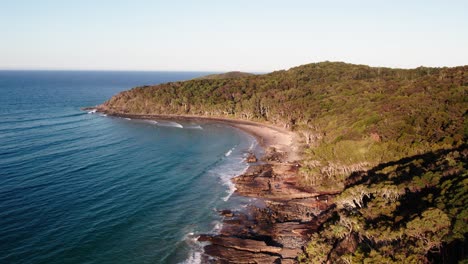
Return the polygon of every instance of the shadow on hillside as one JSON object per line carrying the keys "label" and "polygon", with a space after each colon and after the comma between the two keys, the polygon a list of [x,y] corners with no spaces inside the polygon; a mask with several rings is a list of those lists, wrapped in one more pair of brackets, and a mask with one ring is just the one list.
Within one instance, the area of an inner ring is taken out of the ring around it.
{"label": "shadow on hillside", "polygon": [[[465,207],[463,200],[468,188],[463,182],[467,176],[462,172],[468,170],[468,145],[464,144],[456,148],[440,150],[404,158],[399,160],[380,164],[365,172],[356,172],[351,174],[346,182],[346,188],[361,185],[379,185],[383,189],[387,185],[404,186],[405,190],[398,200],[398,204],[395,210],[391,215],[383,214],[372,220],[369,224],[377,225],[381,222],[393,222],[393,228],[397,229],[404,226],[414,218],[429,208],[434,207],[440,208],[449,215],[453,222],[463,211]],[[428,256],[434,263],[455,263],[465,258],[468,250],[468,243],[456,238],[452,242],[443,245],[440,252],[430,252]],[[364,204],[368,203],[372,197],[365,197]],[[467,238],[467,234],[462,231],[461,236]]]}
{"label": "shadow on hillside", "polygon": [[[434,169],[435,165],[434,162],[441,159],[443,157],[452,152],[457,151],[462,154],[462,158],[465,162],[464,167],[467,168],[468,148],[468,144],[464,144],[456,148],[446,149],[426,153],[403,158],[399,160],[380,164],[365,172],[361,171],[352,173],[347,179],[345,183],[346,188],[347,188],[361,184],[376,184],[380,182],[391,181],[396,185],[409,180],[416,175],[420,175],[428,170]],[[396,167],[394,174],[398,175],[393,178],[391,173],[387,173],[385,170],[391,167]]]}

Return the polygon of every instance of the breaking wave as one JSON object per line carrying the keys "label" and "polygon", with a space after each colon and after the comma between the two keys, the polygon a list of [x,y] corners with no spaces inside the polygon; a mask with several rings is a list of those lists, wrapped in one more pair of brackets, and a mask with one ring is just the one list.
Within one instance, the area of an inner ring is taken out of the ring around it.
{"label": "breaking wave", "polygon": [[159,126],[166,127],[171,127],[182,128],[184,127],[180,124],[176,122],[170,121],[166,121],[168,122],[157,122],[158,127]]}
{"label": "breaking wave", "polygon": [[232,148],[225,153],[226,158],[227,157],[231,155],[233,150],[236,148],[234,147]]}
{"label": "breaking wave", "polygon": [[203,128],[199,125],[188,125],[190,126],[186,126],[183,128],[190,129],[196,129],[203,130]]}

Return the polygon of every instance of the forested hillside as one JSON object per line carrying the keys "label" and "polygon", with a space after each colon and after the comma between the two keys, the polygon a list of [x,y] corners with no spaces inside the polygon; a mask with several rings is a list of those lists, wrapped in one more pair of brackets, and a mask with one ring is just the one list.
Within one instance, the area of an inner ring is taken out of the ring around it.
{"label": "forested hillside", "polygon": [[454,263],[466,258],[468,226],[468,167],[468,149],[466,145],[458,148],[427,153],[379,165],[365,172],[355,172],[348,178],[345,189],[335,200],[337,207],[332,216],[312,238],[304,253],[300,258],[303,263],[324,263],[329,260],[338,263]]}
{"label": "forested hillside", "polygon": [[283,71],[232,79],[203,79],[169,83],[153,86],[138,87],[115,96],[103,105],[105,111],[138,114],[180,114],[237,118],[271,123],[289,128],[302,134],[306,146],[303,164],[304,184],[317,186],[325,179],[332,179],[335,184],[326,188],[342,188],[341,183],[350,172],[370,167],[376,164],[439,149],[458,146],[466,139],[468,132],[467,110],[468,66],[449,68],[420,68],[409,70],[370,67],[343,63],[325,62],[305,65]]}
{"label": "forested hillside", "polygon": [[214,74],[203,76],[195,79],[201,80],[204,79],[229,79],[240,78],[244,77],[253,76],[254,74],[244,72],[234,71],[232,72],[230,72],[218,74]]}
{"label": "forested hillside", "polygon": [[[467,218],[466,205],[466,142],[468,135],[468,66],[445,68],[390,69],[332,62],[324,62],[300,66],[284,71],[234,78],[199,79],[136,88],[118,94],[99,107],[101,111],[112,113],[145,114],[173,114],[236,118],[270,123],[288,128],[302,135],[303,149],[300,172],[303,186],[318,191],[341,191],[334,216],[314,239],[303,259],[315,263],[332,259],[346,263],[362,262],[369,258],[374,263],[440,261],[433,253],[446,245],[465,245]],[[358,252],[353,255],[346,250],[336,250],[337,245],[345,244],[348,240],[347,248],[353,248]],[[325,256],[318,258],[318,247]],[[359,246],[351,246],[359,241]]]}

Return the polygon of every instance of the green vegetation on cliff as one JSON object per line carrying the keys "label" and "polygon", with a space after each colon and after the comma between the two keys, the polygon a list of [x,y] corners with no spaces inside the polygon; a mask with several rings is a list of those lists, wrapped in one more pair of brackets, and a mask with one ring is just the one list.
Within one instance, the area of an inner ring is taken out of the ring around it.
{"label": "green vegetation on cliff", "polygon": [[[304,148],[301,163],[302,184],[316,190],[341,191],[335,216],[323,228],[305,252],[304,261],[313,259],[315,263],[332,258],[346,263],[365,262],[422,262],[435,259],[431,254],[445,245],[462,243],[466,236],[466,151],[462,149],[468,137],[468,66],[445,68],[390,69],[331,62],[324,62],[305,65],[264,75],[206,78],[135,88],[116,95],[100,107],[111,113],[144,114],[174,114],[237,118],[269,123],[288,128],[302,135]],[[345,250],[336,250],[345,240],[350,244],[359,242],[354,254]],[[366,170],[366,180],[352,181]]]}
{"label": "green vegetation on cliff", "polygon": [[343,63],[324,62],[300,66],[286,71],[279,71],[263,75],[256,75],[239,78],[201,79],[135,88],[121,93],[104,104],[106,111],[136,114],[179,114],[238,118],[270,123],[290,128],[303,135],[305,145],[303,166],[304,184],[317,186],[324,182],[339,183],[325,188],[343,188],[340,184],[350,172],[385,162],[440,149],[458,146],[465,140],[468,134],[467,108],[468,66],[449,68],[420,68],[408,70],[370,67]]}
{"label": "green vegetation on cliff", "polygon": [[365,172],[354,173],[348,178],[346,189],[335,200],[337,207],[332,217],[323,225],[321,230],[306,248],[304,253],[300,258],[303,263],[323,263],[330,259],[335,263],[453,263],[465,257],[468,228],[468,209],[466,205],[468,201],[468,149],[465,145],[455,149],[438,151],[415,156],[379,165]]}
{"label": "green vegetation on cliff", "polygon": [[229,79],[240,78],[244,77],[253,76],[254,74],[243,72],[237,71],[233,71],[231,72],[224,73],[218,74],[213,74],[200,77],[196,78],[197,80],[208,79]]}

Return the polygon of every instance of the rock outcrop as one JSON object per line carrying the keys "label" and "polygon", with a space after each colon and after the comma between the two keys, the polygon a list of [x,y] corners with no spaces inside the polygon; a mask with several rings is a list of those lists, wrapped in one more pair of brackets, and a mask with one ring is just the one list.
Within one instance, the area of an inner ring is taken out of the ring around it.
{"label": "rock outcrop", "polygon": [[312,232],[316,231],[322,222],[328,218],[328,212],[333,205],[333,195],[320,193],[297,187],[297,174],[299,166],[295,164],[285,163],[271,163],[251,166],[246,172],[232,180],[236,185],[238,194],[245,196],[261,199],[261,206],[251,205],[246,213],[224,210],[220,214],[224,216],[224,224],[222,230],[216,235],[201,235],[199,241],[210,243],[205,247],[205,254],[209,256],[205,261],[211,263],[296,263],[296,258],[309,239]]}
{"label": "rock outcrop", "polygon": [[246,162],[249,163],[254,163],[258,161],[256,157],[253,153],[249,153],[246,159]]}

